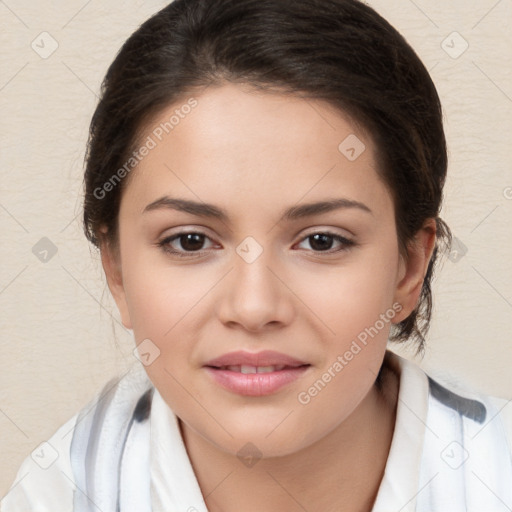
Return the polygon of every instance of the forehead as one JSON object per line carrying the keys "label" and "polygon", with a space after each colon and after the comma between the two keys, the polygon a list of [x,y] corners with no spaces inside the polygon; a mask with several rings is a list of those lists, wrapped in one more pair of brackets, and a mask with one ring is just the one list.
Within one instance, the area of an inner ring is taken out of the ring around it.
{"label": "forehead", "polygon": [[374,144],[370,137],[346,116],[326,102],[271,92],[265,92],[246,86],[226,84],[191,95],[160,111],[145,128],[140,139],[151,147],[134,169],[126,195],[140,211],[150,202],[157,200],[165,194],[231,205],[247,210],[252,199],[256,208],[269,208],[282,203],[291,204],[311,201],[319,198],[344,196],[356,201],[366,200],[374,203],[387,192],[377,172]]}

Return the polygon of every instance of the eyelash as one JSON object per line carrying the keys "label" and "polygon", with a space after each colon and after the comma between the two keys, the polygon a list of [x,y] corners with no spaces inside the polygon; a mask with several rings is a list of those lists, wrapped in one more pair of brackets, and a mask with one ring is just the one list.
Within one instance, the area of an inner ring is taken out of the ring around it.
{"label": "eyelash", "polygon": [[[191,234],[203,236],[208,239],[210,238],[204,233],[193,231],[183,231],[161,240],[157,244],[165,253],[182,258],[188,258],[202,256],[206,251],[177,251],[169,248],[169,244],[183,236]],[[309,234],[299,241],[302,242],[316,235],[325,235],[334,239],[342,244],[341,248],[333,250],[317,251],[313,250],[312,252],[319,254],[330,254],[337,253],[349,250],[357,244],[354,241],[344,237],[328,231],[317,231]]]}

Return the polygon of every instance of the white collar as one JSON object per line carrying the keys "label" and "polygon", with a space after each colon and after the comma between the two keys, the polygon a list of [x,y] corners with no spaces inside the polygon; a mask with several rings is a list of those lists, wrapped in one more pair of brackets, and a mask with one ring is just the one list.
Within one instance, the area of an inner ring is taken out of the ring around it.
{"label": "white collar", "polygon": [[153,512],[161,512],[175,510],[195,512],[208,512],[207,508],[185,447],[179,428],[177,417],[165,402],[155,387],[150,417],[151,439],[151,458],[150,462],[151,484],[151,503]]}
{"label": "white collar", "polygon": [[395,426],[384,475],[379,488],[372,512],[388,512],[392,510],[399,510],[403,512],[415,510],[425,433],[429,394],[428,378],[424,371],[414,363],[388,350],[385,359],[384,364],[397,374],[399,378],[399,387]]}

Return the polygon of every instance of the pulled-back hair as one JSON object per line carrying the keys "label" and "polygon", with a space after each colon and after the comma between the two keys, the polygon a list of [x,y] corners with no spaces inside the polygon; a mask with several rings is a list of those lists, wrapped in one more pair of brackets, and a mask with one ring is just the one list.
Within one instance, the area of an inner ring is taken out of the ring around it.
{"label": "pulled-back hair", "polygon": [[[87,239],[100,248],[103,241],[116,246],[118,233],[118,215],[121,195],[130,174],[117,186],[104,186],[125,163],[139,142],[139,137],[147,123],[163,109],[183,99],[194,90],[230,82],[249,84],[260,89],[324,100],[364,128],[376,145],[378,171],[393,197],[400,253],[407,258],[407,246],[427,218],[435,218],[437,226],[436,244],[416,307],[408,317],[392,327],[390,339],[394,341],[414,340],[422,352],[432,310],[431,282],[439,251],[451,242],[450,229],[439,216],[447,167],[447,156],[440,101],[431,78],[416,53],[395,29],[369,6],[357,0],[176,0],[143,23],[125,43],[109,68],[102,85],[101,98],[92,119],[86,157],[84,216],[84,228]],[[106,236],[99,231],[102,225],[107,228]]]}

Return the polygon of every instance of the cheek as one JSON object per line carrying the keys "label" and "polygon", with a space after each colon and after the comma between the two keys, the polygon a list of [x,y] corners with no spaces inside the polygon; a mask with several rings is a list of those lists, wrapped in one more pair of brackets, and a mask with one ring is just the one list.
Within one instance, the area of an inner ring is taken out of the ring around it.
{"label": "cheek", "polygon": [[170,407],[179,412],[190,410],[190,394],[199,399],[202,391],[197,389],[194,381],[187,378],[187,370],[190,366],[193,356],[195,332],[199,329],[200,321],[196,313],[199,302],[211,286],[205,276],[190,279],[194,274],[179,268],[166,266],[160,261],[159,265],[149,263],[149,259],[133,258],[123,269],[128,306],[132,323],[135,343],[139,344],[145,340],[150,340],[149,349],[151,361],[144,366],[149,377],[162,394]]}
{"label": "cheek", "polygon": [[298,294],[308,297],[307,301],[322,320],[331,334],[336,333],[335,336],[340,342],[357,336],[359,332],[372,325],[391,308],[395,291],[396,269],[399,254],[391,247],[385,248],[381,246],[378,250],[363,252],[354,255],[350,264],[340,266],[310,282]]}
{"label": "cheek", "polygon": [[200,298],[207,293],[209,280],[195,271],[191,271],[192,266],[171,265],[166,263],[165,256],[153,247],[143,248],[138,247],[128,239],[125,243],[123,257],[123,279],[126,299],[136,341],[146,338],[161,340],[172,335],[173,331],[180,328],[180,320],[188,315]]}
{"label": "cheek", "polygon": [[386,258],[382,255],[360,265],[353,265],[346,273],[340,269],[338,278],[325,281],[324,292],[315,295],[315,309],[321,312],[322,319],[331,332],[321,340],[324,357],[321,366],[313,379],[303,385],[296,397],[297,402],[303,422],[300,427],[304,435],[313,437],[318,434],[318,425],[322,425],[322,429],[324,433],[334,429],[351,414],[371,388],[378,374],[387,345],[389,330],[396,313],[392,307],[394,275],[396,260],[392,257]]}

